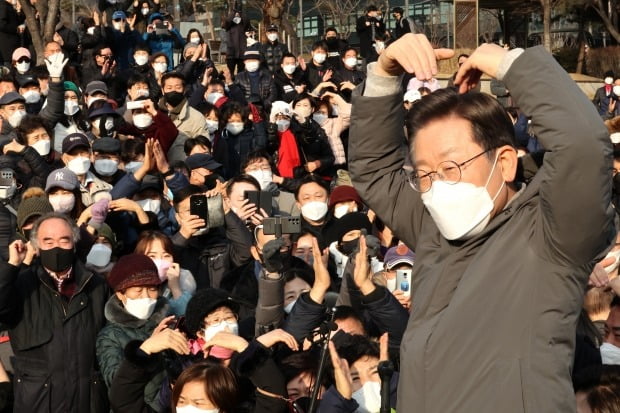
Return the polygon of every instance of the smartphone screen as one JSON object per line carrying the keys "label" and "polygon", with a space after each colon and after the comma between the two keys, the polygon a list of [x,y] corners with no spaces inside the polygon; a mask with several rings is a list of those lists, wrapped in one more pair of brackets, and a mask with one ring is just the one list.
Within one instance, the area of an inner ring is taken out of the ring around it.
{"label": "smartphone screen", "polygon": [[411,292],[411,274],[412,270],[408,269],[406,270],[396,270],[396,288],[402,291],[405,296],[410,296]]}
{"label": "smartphone screen", "polygon": [[208,220],[208,211],[207,196],[200,194],[198,195],[192,195],[190,198],[190,214],[195,215],[203,219],[207,224]]}

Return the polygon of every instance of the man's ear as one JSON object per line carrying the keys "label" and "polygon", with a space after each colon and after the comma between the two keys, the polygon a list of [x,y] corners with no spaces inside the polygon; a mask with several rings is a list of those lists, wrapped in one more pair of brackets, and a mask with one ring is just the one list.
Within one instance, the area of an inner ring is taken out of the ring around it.
{"label": "man's ear", "polygon": [[508,183],[514,182],[516,177],[518,161],[517,150],[513,147],[508,145],[504,145],[498,149],[498,162],[502,176],[503,180]]}

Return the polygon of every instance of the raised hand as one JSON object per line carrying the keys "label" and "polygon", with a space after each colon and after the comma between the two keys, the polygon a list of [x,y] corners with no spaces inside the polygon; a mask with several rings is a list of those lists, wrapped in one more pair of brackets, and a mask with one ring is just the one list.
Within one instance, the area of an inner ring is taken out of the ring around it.
{"label": "raised hand", "polygon": [[496,79],[498,69],[504,57],[509,51],[498,45],[489,43],[485,43],[477,48],[459,69],[455,78],[454,83],[459,85],[459,92],[463,93],[476,87],[480,80],[482,74],[485,74]]}
{"label": "raised hand", "polygon": [[334,371],[335,384],[336,388],[342,397],[348,400],[352,398],[352,379],[348,363],[346,359],[340,358],[333,342],[329,340],[329,348],[332,364]]}
{"label": "raised hand", "polygon": [[152,354],[161,352],[161,351],[169,349],[174,351],[179,354],[185,355],[189,355],[189,345],[185,336],[177,330],[173,330],[168,328],[158,330],[156,329],[150,337],[141,344],[140,349],[147,354]]}
{"label": "raised hand", "polygon": [[407,33],[399,39],[388,46],[379,57],[377,65],[375,67],[375,74],[382,76],[396,76],[405,72],[415,74],[419,80],[428,80],[437,74],[437,60],[450,58],[454,56],[454,51],[450,49],[434,49],[424,34],[419,34]]}
{"label": "raised hand", "polygon": [[299,351],[299,346],[297,342],[293,336],[287,332],[281,329],[276,329],[271,331],[256,338],[257,341],[267,348],[269,348],[279,342],[282,342],[288,346],[291,350],[295,351]]}
{"label": "raised hand", "polygon": [[357,286],[364,295],[367,295],[374,291],[376,287],[373,283],[371,277],[369,262],[367,254],[367,245],[365,236],[361,236],[359,240],[359,251],[355,257],[354,281]]}

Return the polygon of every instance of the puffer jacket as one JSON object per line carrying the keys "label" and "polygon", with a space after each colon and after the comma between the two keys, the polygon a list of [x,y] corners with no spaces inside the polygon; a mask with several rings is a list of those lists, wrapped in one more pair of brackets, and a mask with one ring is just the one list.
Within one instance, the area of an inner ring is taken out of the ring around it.
{"label": "puffer jacket", "polygon": [[397,411],[436,412],[576,412],[570,374],[574,356],[576,323],[582,306],[584,290],[594,265],[615,240],[614,213],[611,207],[612,147],[608,133],[595,108],[567,74],[542,47],[509,51],[499,67],[505,73],[501,76],[517,105],[532,118],[532,124],[547,152],[542,166],[532,181],[517,194],[503,210],[498,212],[480,233],[465,241],[449,241],[443,237],[417,192],[410,189],[404,169],[402,93],[390,92],[399,88],[399,78],[378,78],[370,65],[367,83],[357,89],[354,96],[349,147],[349,169],[353,184],[364,201],[388,227],[417,254],[412,276],[412,312],[401,345],[401,370]]}
{"label": "puffer jacket", "polygon": [[[141,320],[128,313],[124,308],[121,301],[116,295],[112,295],[105,305],[105,316],[108,323],[97,335],[96,346],[97,359],[106,385],[110,388],[115,375],[123,359],[123,352],[126,345],[132,340],[146,340],[151,334],[160,321],[166,316],[168,309],[167,299],[163,297],[158,298],[154,312],[147,320]],[[159,411],[158,397],[161,384],[164,378],[163,366],[144,389],[144,400],[155,409]]]}
{"label": "puffer jacket", "polygon": [[[261,104],[268,114],[271,107],[271,103],[275,100],[277,93],[274,81],[270,72],[264,69],[259,69],[259,85],[258,98],[260,98],[261,102],[250,101],[252,94],[250,76],[249,72],[245,71],[239,72],[236,76],[234,85],[230,88],[238,88],[246,102],[257,104]],[[234,94],[233,90],[230,94]]]}
{"label": "puffer jacket", "polygon": [[70,301],[60,296],[50,276],[36,259],[30,267],[17,267],[0,260],[0,322],[8,326],[11,343],[15,356],[13,360],[15,395],[14,412],[71,412],[78,413],[107,411],[107,397],[105,387],[96,366],[95,337],[105,323],[104,306],[110,293],[105,280],[87,270],[81,262],[75,260],[72,271],[76,282],[76,291]]}
{"label": "puffer jacket", "polygon": [[283,55],[288,52],[288,47],[284,44],[277,41],[272,43],[268,41],[268,42],[262,44],[260,49],[263,56],[266,64],[269,70],[273,73],[279,68],[282,60]]}

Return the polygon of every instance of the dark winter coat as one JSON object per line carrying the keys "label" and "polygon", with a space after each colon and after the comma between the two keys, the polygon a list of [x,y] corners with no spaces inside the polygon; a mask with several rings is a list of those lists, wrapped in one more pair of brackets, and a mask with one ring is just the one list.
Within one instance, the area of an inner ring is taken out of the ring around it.
{"label": "dark winter coat", "polygon": [[288,47],[284,44],[276,40],[277,41],[273,42],[268,41],[262,44],[260,50],[262,54],[266,64],[270,72],[273,73],[279,68],[284,54],[288,53]]}
{"label": "dark winter coat", "polygon": [[0,322],[8,325],[12,348],[15,354],[13,365],[15,372],[15,412],[72,412],[79,413],[105,411],[107,402],[105,386],[96,368],[95,338],[105,322],[104,306],[109,294],[105,280],[85,269],[84,265],[78,261],[74,263],[73,272],[76,282],[76,292],[70,300],[60,296],[50,276],[36,260],[30,267],[19,268],[2,261],[0,265]]}
{"label": "dark winter coat", "polygon": [[[122,303],[116,295],[112,295],[105,306],[105,316],[108,323],[98,334],[96,344],[97,358],[102,375],[107,386],[110,387],[123,359],[124,349],[130,341],[138,340],[143,341],[147,339],[161,320],[167,315],[168,303],[164,297],[159,297],[153,313],[147,320],[141,320],[128,313],[124,308]],[[150,406],[159,407],[157,403],[159,392],[164,376],[163,365],[151,379],[144,390],[144,399]]]}
{"label": "dark winter coat", "polygon": [[18,33],[17,27],[25,21],[25,17],[23,13],[18,14],[14,7],[7,1],[0,2],[0,61],[3,61],[6,67],[12,67],[12,52],[20,46],[20,37]]}
{"label": "dark winter coat", "polygon": [[292,78],[289,78],[280,67],[274,72],[273,81],[276,91],[274,101],[284,101],[290,104],[298,94],[295,87],[299,86],[306,85],[306,91],[308,91],[308,83],[306,79],[305,74],[300,68],[296,68],[295,72],[293,72]]}
{"label": "dark winter coat", "polygon": [[277,94],[273,78],[270,72],[264,69],[259,69],[258,87],[257,94],[253,94],[251,86],[250,73],[246,71],[241,71],[236,75],[233,87],[239,88],[246,102],[261,105],[266,111],[268,113],[271,107],[271,103],[274,101]]}

